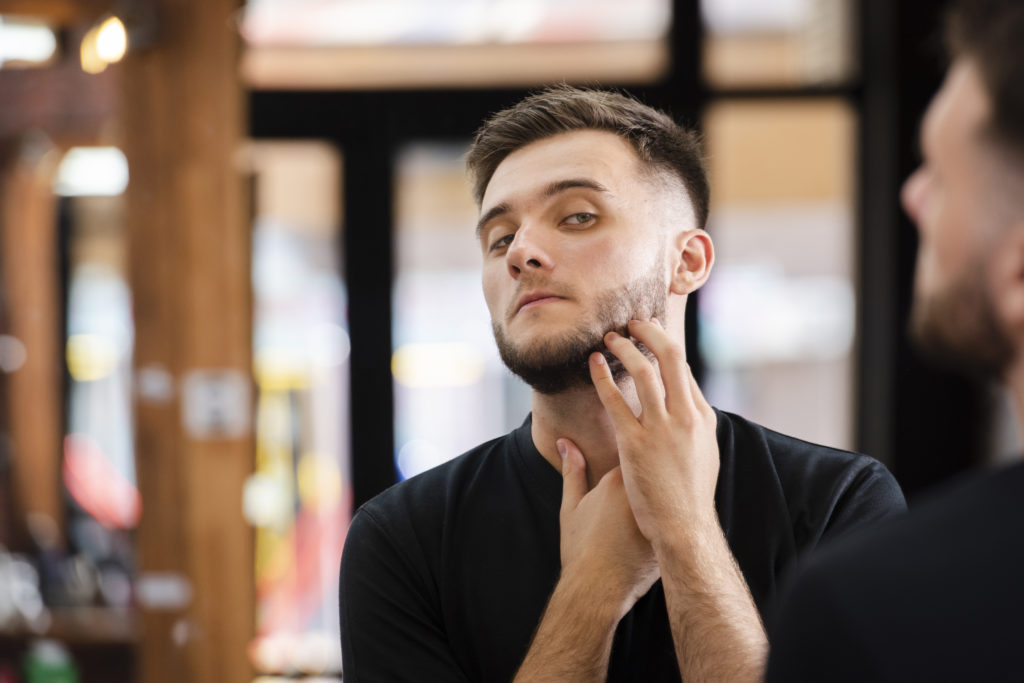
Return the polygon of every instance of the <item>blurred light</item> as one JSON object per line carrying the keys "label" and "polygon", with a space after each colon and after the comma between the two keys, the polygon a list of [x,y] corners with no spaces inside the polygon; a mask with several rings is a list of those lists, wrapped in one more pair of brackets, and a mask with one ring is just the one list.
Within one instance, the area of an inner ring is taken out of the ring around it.
{"label": "blurred light", "polygon": [[807,0],[703,0],[700,5],[705,24],[712,33],[720,34],[792,32],[805,23],[809,15],[811,2]]}
{"label": "blurred light", "polygon": [[96,42],[97,52],[100,58],[109,63],[119,62],[124,56],[127,50],[127,35],[123,22],[117,17],[110,17],[101,24],[98,31]]}
{"label": "blurred light", "polygon": [[400,450],[395,461],[403,479],[409,478],[443,463],[447,460],[437,447],[425,440],[419,439],[414,439],[405,444]]}
{"label": "blurred light", "polygon": [[76,502],[100,523],[107,527],[127,529],[133,528],[138,524],[142,506],[141,498],[137,489],[110,461],[93,438],[85,433],[68,434],[64,441],[63,477],[69,492]]}
{"label": "blurred light", "polygon": [[117,196],[125,191],[129,178],[129,171],[127,161],[121,150],[115,147],[72,147],[65,155],[59,167],[54,184],[54,193],[63,196]]}
{"label": "blurred light", "polygon": [[272,527],[279,526],[287,522],[292,513],[292,500],[286,485],[277,478],[263,473],[257,473],[250,476],[243,486],[243,515],[249,524],[256,527]]}
{"label": "blurred light", "polygon": [[55,55],[57,48],[56,36],[53,30],[44,24],[36,22],[6,20],[0,15],[0,68],[6,62],[22,62],[30,64],[42,64],[47,62]]}
{"label": "blurred light", "polygon": [[72,378],[80,382],[85,382],[98,380],[110,375],[116,366],[119,355],[116,345],[108,338],[94,334],[74,334],[67,339],[66,354],[67,365]]}
{"label": "blurred light", "polygon": [[853,341],[855,313],[855,298],[850,283],[843,278],[828,276],[790,276],[777,265],[764,263],[727,266],[720,268],[703,292],[700,331],[700,347],[709,365],[715,368],[745,367],[768,363],[820,361],[840,358],[849,352]]}
{"label": "blurred light", "polygon": [[314,365],[321,368],[332,367],[340,365],[348,359],[351,348],[351,342],[348,333],[342,326],[332,323],[323,323],[312,328],[309,340],[309,352]]}
{"label": "blurred light", "polygon": [[300,499],[305,507],[331,508],[341,500],[342,490],[342,477],[340,469],[336,461],[330,458],[316,454],[305,454],[299,460],[296,475]]}
{"label": "blurred light", "polygon": [[0,335],[0,372],[9,373],[13,373],[22,367],[27,359],[27,351],[25,346],[18,338],[8,335]]}
{"label": "blurred light", "polygon": [[83,38],[80,48],[80,58],[83,71],[92,74],[98,74],[105,70],[108,65],[121,60],[126,52],[128,44],[126,31],[123,22],[117,17],[109,17],[100,23],[92,26]]}
{"label": "blurred light", "polygon": [[415,388],[469,386],[480,381],[484,373],[484,360],[478,350],[469,344],[461,343],[410,343],[400,347],[394,352],[392,360],[392,372],[396,381],[406,386]]}

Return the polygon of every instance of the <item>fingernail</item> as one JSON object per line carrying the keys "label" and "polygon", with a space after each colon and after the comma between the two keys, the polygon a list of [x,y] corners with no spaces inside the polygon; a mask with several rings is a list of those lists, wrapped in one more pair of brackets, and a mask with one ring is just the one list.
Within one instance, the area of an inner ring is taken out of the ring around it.
{"label": "fingernail", "polygon": [[606,362],[604,355],[598,352],[591,355],[594,362],[600,365],[604,365]]}
{"label": "fingernail", "polygon": [[651,320],[654,324],[658,326],[659,328],[664,329],[664,327],[662,323],[658,318],[654,317]]}
{"label": "fingernail", "polygon": [[615,331],[610,331],[605,335],[605,339],[608,340],[614,340],[619,338],[621,336],[614,332]]}
{"label": "fingernail", "polygon": [[556,443],[556,447],[560,457],[564,460],[567,454],[567,447],[564,441],[558,440]]}

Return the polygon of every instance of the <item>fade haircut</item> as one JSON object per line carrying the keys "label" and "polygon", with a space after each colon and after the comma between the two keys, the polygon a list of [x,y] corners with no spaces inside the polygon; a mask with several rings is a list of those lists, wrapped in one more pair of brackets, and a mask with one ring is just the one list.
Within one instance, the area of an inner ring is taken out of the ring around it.
{"label": "fade haircut", "polygon": [[698,227],[705,227],[708,215],[709,187],[700,140],[696,133],[681,126],[666,114],[626,95],[609,91],[560,85],[550,87],[527,97],[515,105],[492,116],[477,131],[466,160],[474,197],[478,207],[496,168],[508,155],[533,142],[563,133],[581,130],[600,130],[612,132],[630,143],[646,169],[653,173],[667,172],[681,181],[689,196]]}
{"label": "fade haircut", "polygon": [[1000,147],[1006,147],[1019,159],[1024,159],[1024,3],[1019,0],[959,0],[952,8],[947,19],[947,44],[953,58],[966,58],[974,61],[990,100],[991,114],[983,132]]}

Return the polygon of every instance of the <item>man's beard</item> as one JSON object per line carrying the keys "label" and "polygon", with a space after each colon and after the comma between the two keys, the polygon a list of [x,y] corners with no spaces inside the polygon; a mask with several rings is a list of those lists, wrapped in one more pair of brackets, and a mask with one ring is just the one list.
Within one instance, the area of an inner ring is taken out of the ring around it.
{"label": "man's beard", "polygon": [[929,297],[914,295],[909,327],[910,336],[916,347],[929,359],[953,369],[987,380],[1001,380],[1013,359],[1014,351],[1012,341],[1000,325],[991,299],[986,293],[982,269],[966,268],[965,274],[941,291]]}
{"label": "man's beard", "polygon": [[[649,275],[634,280],[625,287],[605,292],[594,299],[596,319],[581,322],[577,328],[559,338],[545,340],[528,349],[518,347],[508,338],[502,325],[492,321],[492,327],[501,358],[508,368],[539,393],[550,395],[593,385],[587,361],[592,353],[600,352],[605,356],[616,382],[629,375],[620,361],[605,348],[603,337],[611,330],[629,339],[627,324],[632,319],[648,319],[655,317],[663,321],[667,302],[667,286],[662,277],[661,257]],[[638,342],[637,347],[650,359],[654,355]]]}

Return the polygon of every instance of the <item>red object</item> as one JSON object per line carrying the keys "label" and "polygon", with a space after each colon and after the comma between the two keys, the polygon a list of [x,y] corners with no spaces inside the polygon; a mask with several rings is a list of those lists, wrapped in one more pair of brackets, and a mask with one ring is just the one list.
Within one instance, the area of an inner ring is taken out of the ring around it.
{"label": "red object", "polygon": [[63,474],[66,487],[76,502],[99,522],[105,526],[112,528],[130,529],[137,525],[141,514],[141,497],[135,485],[116,469],[95,441],[89,435],[78,433],[65,436]]}

